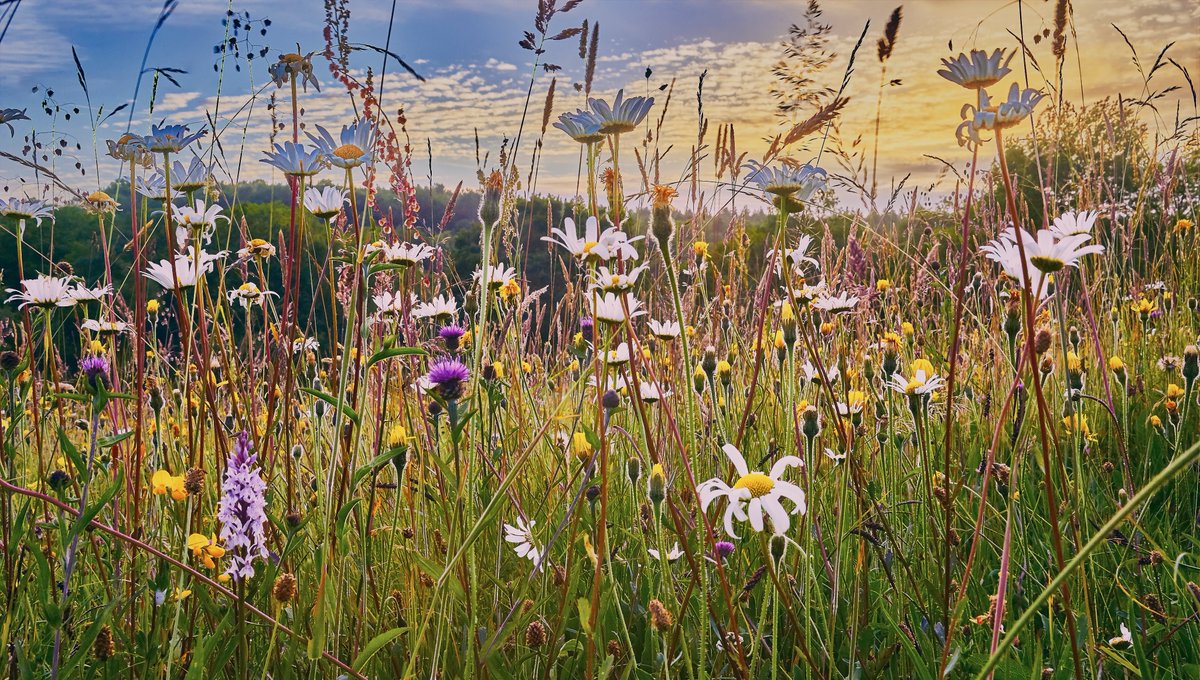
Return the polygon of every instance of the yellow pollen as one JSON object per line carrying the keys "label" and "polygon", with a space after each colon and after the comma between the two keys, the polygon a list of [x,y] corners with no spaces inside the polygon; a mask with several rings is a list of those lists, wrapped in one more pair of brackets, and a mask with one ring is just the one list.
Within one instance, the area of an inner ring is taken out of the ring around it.
{"label": "yellow pollen", "polygon": [[584,245],[582,251],[585,255],[586,254],[590,253],[592,249],[598,245],[598,241],[587,241]]}
{"label": "yellow pollen", "polygon": [[920,388],[925,386],[925,381],[920,380],[913,378],[915,379],[910,380],[905,387],[905,394],[912,394]]}
{"label": "yellow pollen", "polygon": [[366,154],[361,148],[354,144],[344,144],[333,151],[333,155],[344,160],[349,160],[358,158]]}
{"label": "yellow pollen", "polygon": [[739,478],[733,487],[736,489],[748,489],[754,498],[765,496],[773,490],[775,483],[768,475],[760,472],[753,472]]}

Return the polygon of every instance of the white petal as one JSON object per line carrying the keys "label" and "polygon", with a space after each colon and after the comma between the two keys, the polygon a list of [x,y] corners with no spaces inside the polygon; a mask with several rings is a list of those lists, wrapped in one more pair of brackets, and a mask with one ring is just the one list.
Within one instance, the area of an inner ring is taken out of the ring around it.
{"label": "white petal", "polygon": [[724,452],[736,469],[740,477],[750,474],[746,463],[745,459],[740,451],[732,443],[727,443],[721,448]]}
{"label": "white petal", "polygon": [[750,524],[755,531],[762,532],[764,525],[763,520],[762,504],[760,498],[755,498],[750,501],[748,511]]}
{"label": "white petal", "polygon": [[778,480],[781,475],[789,468],[803,465],[803,461],[797,456],[789,455],[781,458],[775,462],[770,471],[769,476],[774,480]]}

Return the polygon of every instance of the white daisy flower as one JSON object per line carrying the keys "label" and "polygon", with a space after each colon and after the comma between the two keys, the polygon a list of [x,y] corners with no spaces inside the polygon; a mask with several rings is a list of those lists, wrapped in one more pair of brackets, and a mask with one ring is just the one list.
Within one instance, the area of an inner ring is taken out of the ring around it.
{"label": "white daisy flower", "polygon": [[622,260],[637,260],[640,256],[633,244],[644,238],[643,236],[629,237],[625,232],[610,228],[602,233],[599,237],[598,243],[590,249],[590,254],[602,261],[609,261],[613,259]]}
{"label": "white daisy flower", "polygon": [[142,274],[165,289],[173,291],[176,287],[176,274],[178,278],[178,287],[183,288],[195,286],[199,277],[212,271],[215,262],[225,257],[226,253],[222,251],[217,253],[199,252],[199,275],[195,267],[197,258],[195,248],[189,245],[187,252],[177,254],[174,259],[174,272],[172,268],[172,260],[163,260],[150,264]]}
{"label": "white daisy flower", "polygon": [[78,284],[71,290],[71,296],[77,303],[82,302],[99,301],[112,294],[112,286],[107,284],[93,288],[89,288],[82,284]]}
{"label": "white daisy flower", "polygon": [[[801,459],[795,456],[784,456],[774,463],[769,473],[750,471],[742,454],[734,445],[726,443],[722,448],[740,476],[731,487],[721,478],[708,479],[697,487],[702,509],[705,513],[709,505],[718,498],[727,498],[727,504],[724,514],[724,528],[731,537],[738,538],[733,523],[735,519],[740,522],[749,521],[754,531],[761,532],[765,529],[764,516],[770,520],[774,535],[784,535],[790,527],[790,514],[803,514],[806,510],[805,494],[798,486],[780,478],[788,468],[802,465]],[[783,505],[784,498],[793,504],[790,513]]]}
{"label": "white daisy flower", "polygon": [[332,186],[327,186],[322,188],[312,187],[305,190],[303,201],[304,206],[315,216],[324,220],[330,220],[342,212],[346,198],[346,192],[339,190]]}
{"label": "white daisy flower", "polygon": [[834,314],[839,314],[852,312],[859,302],[859,297],[845,293],[834,295],[822,293],[812,302],[812,306],[818,309]]}
{"label": "white daisy flower", "polygon": [[641,400],[647,403],[654,403],[672,395],[672,392],[660,384],[652,381],[641,381],[639,384],[639,393]]}
{"label": "white daisy flower", "polygon": [[[490,289],[498,289],[516,280],[516,270],[512,267],[507,267],[501,262],[497,264],[489,266],[487,274],[487,284]],[[477,269],[473,276],[474,280],[482,282],[483,278],[483,273],[482,269]]]}
{"label": "white daisy flower", "polygon": [[123,333],[129,329],[130,325],[124,322],[111,320],[85,319],[81,325],[82,329],[104,335]]}
{"label": "white daisy flower", "polygon": [[1059,236],[1069,236],[1081,234],[1091,234],[1099,213],[1094,211],[1067,212],[1054,220],[1050,230]]}
{"label": "white daisy flower", "polygon": [[[646,313],[639,301],[629,295],[618,295],[611,293],[605,293],[601,296],[595,294],[593,304],[593,315],[595,319],[605,322],[615,324],[622,323],[626,320],[625,305],[629,311],[629,318],[633,319]],[[625,306],[621,303],[624,299]]]}
{"label": "white daisy flower", "polygon": [[537,521],[526,523],[524,519],[518,517],[515,526],[505,523],[503,527],[506,541],[513,544],[513,548],[518,557],[526,558],[538,565],[541,554],[541,550],[533,538],[532,531]]}
{"label": "white daisy flower", "polygon": [[564,219],[564,228],[552,227],[551,232],[552,236],[540,238],[541,240],[561,246],[576,258],[583,259],[589,255],[591,250],[599,243],[599,233],[597,217],[589,216],[585,222],[584,233],[580,235],[574,220],[568,217]]}
{"label": "white daisy flower", "polygon": [[428,302],[423,302],[416,304],[412,311],[413,318],[432,318],[437,319],[454,317],[458,311],[456,302],[453,296],[443,294],[433,298]]}
{"label": "white daisy flower", "polygon": [[247,308],[253,305],[262,303],[267,295],[277,295],[272,291],[262,291],[254,282],[246,282],[237,288],[229,292],[228,295],[230,302],[240,304],[243,308]]}
{"label": "white daisy flower", "polygon": [[944,381],[941,377],[922,368],[917,368],[911,378],[907,377],[900,373],[894,374],[889,385],[893,390],[902,394],[924,396],[944,387]]}
{"label": "white daisy flower", "polygon": [[[684,554],[677,541],[672,548],[667,553],[666,558],[668,562],[674,562],[681,558]],[[654,548],[647,548],[647,552],[656,560],[661,560],[661,555],[660,551]]]}
{"label": "white daisy flower", "polygon": [[630,349],[628,343],[622,342],[614,349],[610,349],[605,355],[605,361],[608,366],[620,366],[629,362],[630,358]]}
{"label": "white daisy flower", "polygon": [[6,289],[12,295],[5,301],[10,302],[20,302],[19,310],[31,305],[44,308],[61,307],[70,307],[77,304],[71,289],[72,279],[64,277],[54,277],[40,274],[34,279],[26,279],[21,282],[23,290],[13,289]]}
{"label": "white daisy flower", "polygon": [[648,327],[652,335],[661,340],[671,340],[680,336],[681,328],[679,322],[662,322],[652,319],[648,323]]}
{"label": "white daisy flower", "polygon": [[648,269],[648,265],[641,265],[630,270],[623,274],[611,271],[605,266],[598,267],[593,276],[596,286],[605,291],[612,292],[627,292],[635,286],[638,278],[642,272]]}

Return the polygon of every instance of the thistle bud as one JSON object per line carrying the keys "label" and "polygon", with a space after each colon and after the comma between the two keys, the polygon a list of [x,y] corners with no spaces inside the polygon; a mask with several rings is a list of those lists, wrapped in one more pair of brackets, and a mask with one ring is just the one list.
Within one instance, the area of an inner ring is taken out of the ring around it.
{"label": "thistle bud", "polygon": [[16,369],[20,364],[20,357],[18,353],[14,351],[5,351],[0,353],[0,369],[10,373]]}
{"label": "thistle bud", "polygon": [[711,379],[715,372],[717,363],[717,356],[715,347],[712,345],[707,345],[702,356],[701,366],[708,378]]}
{"label": "thistle bud", "polygon": [[615,390],[609,389],[601,396],[601,404],[606,410],[611,411],[620,407],[620,395]]}
{"label": "thistle bud", "polygon": [[806,406],[801,414],[801,429],[803,434],[811,441],[820,433],[820,424],[817,410],[811,406]]}
{"label": "thistle bud", "polygon": [[1200,349],[1195,345],[1189,345],[1184,350],[1183,356],[1182,375],[1186,382],[1189,393],[1192,385],[1200,373]]}
{"label": "thistle bud", "polygon": [[1052,335],[1047,329],[1041,329],[1035,334],[1034,345],[1035,352],[1040,355],[1049,350],[1053,339]]}
{"label": "thistle bud", "polygon": [[1081,337],[1079,331],[1076,326],[1070,326],[1068,333],[1068,340],[1075,352],[1078,353],[1081,341]]}
{"label": "thistle bud", "polygon": [[495,224],[500,216],[500,206],[504,180],[503,176],[498,170],[494,170],[485,181],[483,195],[479,209],[479,220],[483,225],[488,226]]}
{"label": "thistle bud", "polygon": [[1010,340],[1014,340],[1017,334],[1021,329],[1021,321],[1019,308],[1015,302],[1011,302],[1006,308],[1003,329],[1008,336]]}
{"label": "thistle bud", "polygon": [[661,185],[655,185],[652,190],[653,197],[652,202],[651,231],[664,253],[668,253],[670,240],[674,230],[673,220],[671,213],[671,201],[677,193],[673,187]]}

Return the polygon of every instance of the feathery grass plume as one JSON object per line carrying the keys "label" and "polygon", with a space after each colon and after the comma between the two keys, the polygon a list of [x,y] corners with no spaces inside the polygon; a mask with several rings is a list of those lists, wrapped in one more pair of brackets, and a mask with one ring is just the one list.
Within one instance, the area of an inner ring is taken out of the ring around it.
{"label": "feathery grass plume", "polygon": [[585,97],[590,96],[594,79],[598,50],[598,44],[600,25],[598,21],[593,24],[591,36],[587,51],[585,68],[584,93]]}
{"label": "feathery grass plume", "polygon": [[891,56],[896,44],[902,17],[902,6],[898,6],[892,12],[886,25],[883,37],[878,40],[877,51],[880,63],[886,62]]}
{"label": "feathery grass plume", "polygon": [[557,79],[553,77],[551,83],[548,88],[545,100],[542,118],[541,130],[541,134],[545,135],[549,122],[553,112],[554,99]]}
{"label": "feathery grass plume", "polygon": [[1069,0],[1057,0],[1055,8],[1054,28],[1052,46],[1052,51],[1054,55],[1060,62],[1065,58],[1066,48],[1066,32],[1069,16],[1073,11]]}
{"label": "feathery grass plume", "polygon": [[832,90],[819,84],[819,77],[822,71],[831,64],[836,57],[836,53],[829,48],[832,25],[822,20],[823,13],[818,0],[809,0],[804,13],[802,23],[790,25],[786,39],[782,42],[783,56],[771,69],[776,81],[770,88],[770,93],[777,101],[777,112],[786,117],[801,108],[814,105],[821,99],[833,94]]}

